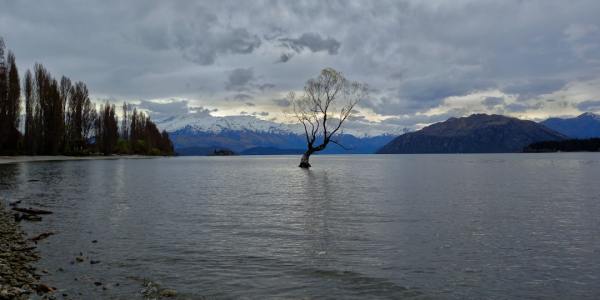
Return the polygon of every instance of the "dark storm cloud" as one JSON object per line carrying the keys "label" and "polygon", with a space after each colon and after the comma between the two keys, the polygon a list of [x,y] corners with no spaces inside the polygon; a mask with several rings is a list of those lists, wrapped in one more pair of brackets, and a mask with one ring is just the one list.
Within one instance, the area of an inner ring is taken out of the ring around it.
{"label": "dark storm cloud", "polygon": [[258,36],[250,33],[245,29],[241,28],[235,28],[222,33],[220,36],[209,37],[199,36],[197,40],[191,39],[188,32],[179,33],[176,37],[176,45],[181,51],[186,59],[202,65],[209,65],[214,63],[218,54],[247,54],[251,53],[260,46],[261,42]]}
{"label": "dark storm cloud", "polygon": [[175,8],[169,7],[165,8],[167,12],[154,12],[152,16],[160,17],[168,14],[171,9],[176,9],[173,13],[177,14],[178,18],[157,20],[153,19],[147,20],[135,29],[132,35],[134,39],[139,41],[143,45],[153,50],[166,50],[171,48],[179,50],[183,58],[201,65],[213,65],[218,55],[237,54],[250,54],[261,45],[261,40],[258,35],[250,32],[245,28],[225,25],[216,14],[210,12],[210,7],[178,4],[181,5]]}
{"label": "dark storm cloud", "polygon": [[487,97],[481,102],[486,108],[491,109],[492,109],[496,106],[501,105],[505,103],[504,98],[500,97]]}
{"label": "dark storm cloud", "polygon": [[317,33],[303,33],[300,37],[296,38],[283,38],[279,39],[282,45],[298,53],[307,48],[311,51],[314,52],[326,51],[328,54],[333,55],[338,54],[338,51],[341,45],[341,43],[333,38],[329,37],[325,38]]}
{"label": "dark storm cloud", "polygon": [[254,80],[254,72],[252,68],[238,68],[233,70],[229,73],[228,80],[225,85],[227,90],[243,90],[248,89],[248,85]]}
{"label": "dark storm cloud", "polygon": [[281,63],[285,63],[287,62],[292,58],[294,54],[292,53],[282,53],[278,60],[275,62]]}

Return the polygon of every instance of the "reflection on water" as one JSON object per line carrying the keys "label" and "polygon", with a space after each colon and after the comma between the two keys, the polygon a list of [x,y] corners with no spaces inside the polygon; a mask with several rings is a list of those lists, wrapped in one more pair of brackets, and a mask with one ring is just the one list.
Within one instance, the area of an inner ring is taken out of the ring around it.
{"label": "reflection on water", "polygon": [[[46,162],[0,165],[0,197],[55,211],[40,223],[24,224],[31,235],[50,230],[58,233],[39,244],[43,258],[39,267],[50,272],[42,279],[74,296],[121,299],[142,298],[140,291],[145,279],[179,291],[179,298],[271,298],[454,298],[598,298],[600,288],[597,284],[600,273],[600,185],[600,157],[594,154],[491,155],[316,156],[312,170],[296,168],[297,157],[190,157],[132,160]],[[81,254],[87,259],[82,264],[74,260]]]}

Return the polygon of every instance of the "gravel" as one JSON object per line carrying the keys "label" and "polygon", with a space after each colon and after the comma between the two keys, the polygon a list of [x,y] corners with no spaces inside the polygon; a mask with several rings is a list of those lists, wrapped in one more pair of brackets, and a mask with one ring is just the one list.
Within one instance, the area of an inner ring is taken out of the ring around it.
{"label": "gravel", "polygon": [[14,216],[0,203],[0,299],[28,299],[36,293],[43,293],[52,292],[54,289],[38,282],[39,276],[35,272],[35,268],[31,265],[39,259],[34,246],[31,242],[27,240],[26,236],[14,220]]}

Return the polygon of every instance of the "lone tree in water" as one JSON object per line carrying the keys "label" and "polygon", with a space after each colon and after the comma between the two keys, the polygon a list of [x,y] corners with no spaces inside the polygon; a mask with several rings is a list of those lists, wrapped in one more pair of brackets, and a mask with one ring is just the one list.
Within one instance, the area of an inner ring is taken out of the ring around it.
{"label": "lone tree in water", "polygon": [[303,126],[306,138],[307,148],[302,157],[299,167],[304,168],[310,168],[309,158],[313,153],[324,150],[330,142],[342,146],[339,142],[335,140],[337,134],[339,134],[343,124],[354,112],[353,108],[359,101],[367,95],[367,89],[365,84],[349,81],[339,72],[331,68],[325,68],[317,78],[309,79],[305,85],[303,96],[296,96],[294,92],[291,92],[288,97],[293,107],[293,112],[295,117]]}

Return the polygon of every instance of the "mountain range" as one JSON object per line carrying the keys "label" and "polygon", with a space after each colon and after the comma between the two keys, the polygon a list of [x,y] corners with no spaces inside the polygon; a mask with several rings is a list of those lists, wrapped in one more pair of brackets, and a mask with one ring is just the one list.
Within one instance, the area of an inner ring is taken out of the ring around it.
{"label": "mountain range", "polygon": [[[366,128],[351,127],[337,138],[346,149],[332,143],[323,153],[327,154],[390,153],[455,153],[518,152],[531,143],[543,141],[555,141],[570,138],[579,138],[600,137],[600,116],[590,113],[585,113],[579,116],[567,119],[551,118],[539,123],[498,115],[477,114],[460,118],[451,118],[446,121],[433,124],[418,131],[408,132],[400,128],[383,128],[375,126]],[[219,150],[230,150],[241,155],[265,155],[298,154],[303,152],[306,146],[302,130],[299,125],[279,123],[260,119],[254,116],[228,116],[222,117],[189,113],[156,120],[157,126],[168,131],[177,151],[181,155],[210,155]]]}
{"label": "mountain range", "polygon": [[[306,147],[303,130],[299,125],[279,123],[260,119],[253,116],[230,116],[220,117],[207,114],[186,114],[178,116],[173,116],[157,120],[157,126],[169,132],[170,137],[174,144],[176,152],[182,155],[207,155],[212,153],[216,150],[230,150],[238,154],[251,155],[274,155],[303,153]],[[332,143],[321,154],[350,154],[373,153],[403,131],[399,129],[386,130],[373,126],[374,127],[352,128],[346,129],[343,134],[339,135],[336,141],[342,144],[344,148]]]}

